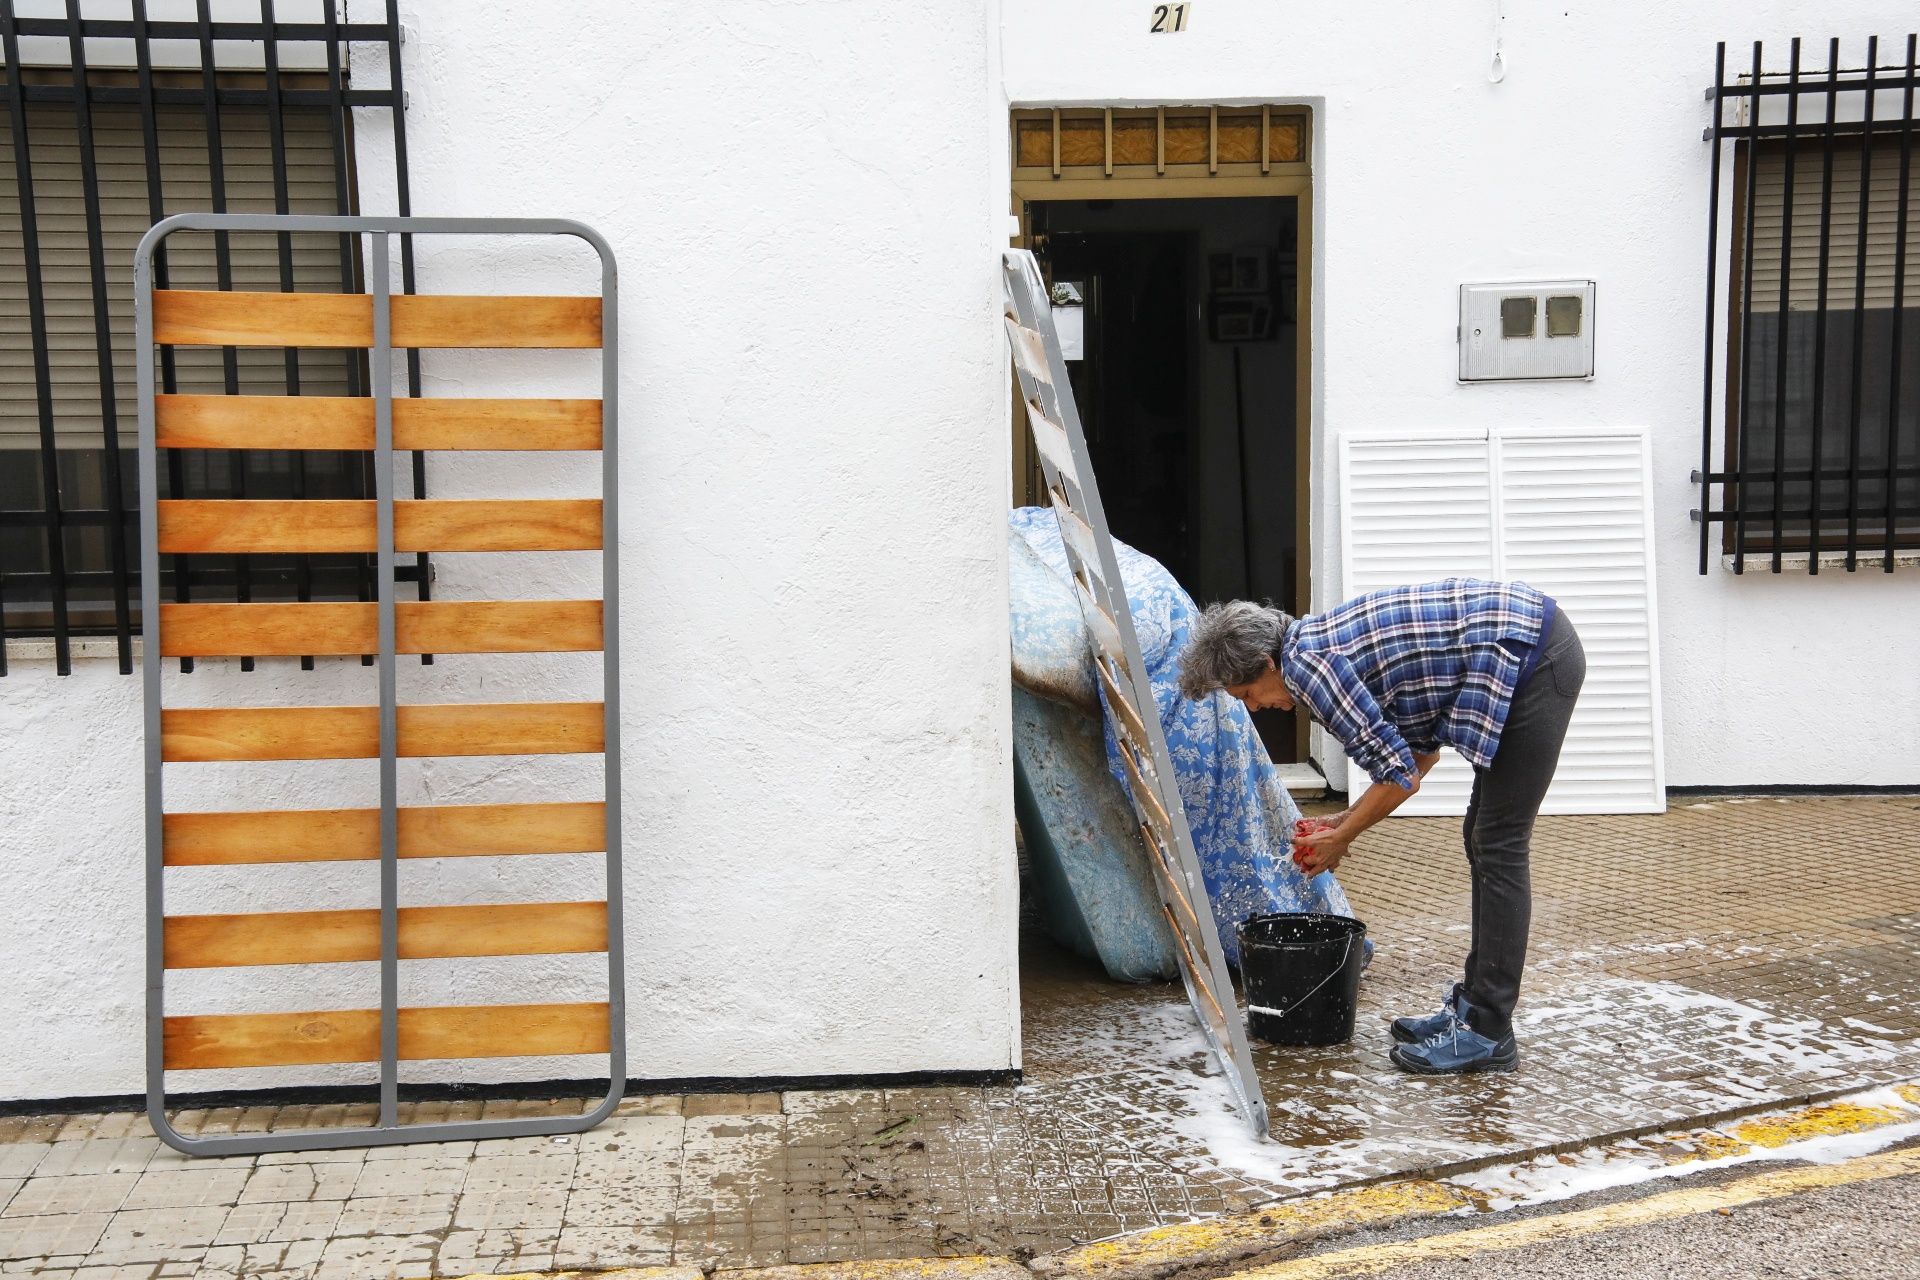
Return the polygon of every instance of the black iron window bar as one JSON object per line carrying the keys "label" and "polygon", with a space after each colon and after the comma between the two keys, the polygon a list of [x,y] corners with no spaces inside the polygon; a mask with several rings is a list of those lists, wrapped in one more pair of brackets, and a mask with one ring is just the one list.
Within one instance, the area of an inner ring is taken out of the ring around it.
{"label": "black iron window bar", "polygon": [[[387,0],[384,22],[346,22],[337,0],[302,5],[298,21],[279,17],[274,0],[260,0],[258,21],[215,21],[208,0],[197,0],[193,20],[153,20],[145,0],[132,0],[131,17],[88,17],[82,0],[66,0],[64,16],[21,17],[13,0],[0,0],[0,30],[12,156],[11,177],[18,197],[22,303],[30,330],[36,448],[0,451],[0,467],[16,472],[0,495],[37,491],[37,502],[0,501],[0,676],[7,673],[5,642],[9,637],[51,637],[58,674],[69,674],[75,637],[112,635],[121,674],[133,672],[132,637],[138,631],[138,501],[132,485],[132,430],[115,404],[132,402],[129,336],[113,332],[111,304],[131,306],[111,280],[130,265],[110,256],[102,199],[145,199],[147,226],[180,211],[227,212],[236,193],[228,168],[236,122],[263,123],[270,156],[272,212],[295,212],[289,177],[290,121],[323,113],[331,157],[331,198],[308,196],[299,212],[358,215],[352,112],[359,107],[391,111],[398,215],[411,215],[398,0]],[[47,247],[36,205],[62,178],[43,174],[37,192],[35,144],[51,121],[77,146],[99,407],[72,411],[57,398],[47,280]],[[295,556],[283,570],[265,573],[244,558],[169,556],[161,571],[163,592],[175,601],[267,598],[375,600],[373,558]],[[364,459],[330,461],[351,471],[321,475],[328,461],[296,450],[191,460],[172,450],[162,466],[161,497],[248,496],[248,480],[271,479],[290,497],[309,496],[309,483],[347,486],[338,496],[366,497],[374,487]],[[137,111],[146,182],[138,192],[103,184],[96,124],[105,111],[124,113]],[[277,234],[278,287],[366,292],[367,284],[356,237],[338,235],[337,279],[321,282],[307,269],[297,281],[293,236]],[[196,115],[204,141],[205,176],[195,175],[192,204],[161,127]],[[153,263],[158,286],[235,288],[235,250],[228,232],[212,235],[212,279],[170,278],[165,253]],[[353,49],[385,49],[385,84],[352,83],[348,62]],[[89,64],[88,40],[131,41],[134,67],[105,69]],[[76,482],[74,439],[98,442],[101,475],[89,486]],[[23,65],[23,40],[64,45],[64,66]],[[423,553],[395,572],[429,598],[431,566]],[[301,353],[288,348],[281,361],[285,395],[301,393],[303,372]],[[234,348],[220,352],[220,381],[228,395],[241,391],[241,368]],[[401,292],[416,292],[413,237],[400,235]],[[344,392],[366,394],[368,371],[363,356],[346,358]],[[173,393],[182,374],[172,349],[160,351],[159,389]],[[407,395],[421,395],[420,355],[406,351]],[[412,497],[425,496],[424,457],[410,455]],[[75,538],[95,537],[92,557],[74,555]],[[221,58],[222,47],[256,51],[250,59]],[[97,612],[79,606],[76,596],[103,596]],[[197,49],[199,66],[182,69],[184,49]],[[99,491],[94,503],[72,500],[81,489]],[[167,58],[156,61],[154,43],[167,42]]]}
{"label": "black iron window bar", "polygon": [[[1876,554],[1891,573],[1898,551],[1920,545],[1920,385],[1920,322],[1908,327],[1903,310],[1920,302],[1906,290],[1914,205],[1916,35],[1906,36],[1903,59],[1885,64],[1878,38],[1867,40],[1864,66],[1843,68],[1839,39],[1829,40],[1824,67],[1803,66],[1802,41],[1792,40],[1785,72],[1768,71],[1761,41],[1752,44],[1750,66],[1729,71],[1726,44],[1717,47],[1710,124],[1708,268],[1701,460],[1691,479],[1699,486],[1699,572],[1709,572],[1717,527],[1722,550],[1737,574],[1758,558],[1780,573],[1787,555],[1805,551],[1808,573],[1819,574],[1823,553],[1843,552],[1847,572]],[[1736,208],[1730,228],[1726,381],[1716,386],[1723,147],[1733,151]],[[1797,198],[1819,190],[1812,309],[1805,307],[1805,261],[1795,273]],[[1891,315],[1872,314],[1868,306],[1870,240],[1884,257],[1891,238]],[[1756,295],[1756,237],[1778,240],[1778,298]],[[1778,156],[1778,229],[1759,225],[1758,173]],[[1870,331],[1886,332],[1884,369],[1866,361]],[[1857,175],[1858,197],[1842,201],[1835,193],[1836,161],[1844,177]],[[1715,468],[1716,390],[1723,392],[1723,459]],[[1871,198],[1892,170],[1893,196],[1876,211]],[[1835,258],[1833,243],[1852,223],[1853,248]],[[1756,302],[1776,306],[1762,342]],[[1845,292],[1850,283],[1853,304],[1830,308]]]}

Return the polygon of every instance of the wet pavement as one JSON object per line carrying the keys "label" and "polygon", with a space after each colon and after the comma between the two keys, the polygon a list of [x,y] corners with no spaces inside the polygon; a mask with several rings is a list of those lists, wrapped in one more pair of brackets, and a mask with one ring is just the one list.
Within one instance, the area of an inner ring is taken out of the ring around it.
{"label": "wet pavement", "polygon": [[[1386,1018],[1435,1007],[1466,950],[1467,882],[1454,821],[1397,820],[1362,841],[1341,876],[1380,949],[1362,984],[1359,1032],[1350,1046],[1257,1050],[1275,1141],[1256,1145],[1227,1105],[1177,986],[1120,987],[1036,939],[1027,945],[1023,986],[1026,1082],[1018,1087],[793,1092],[631,1099],[608,1126],[577,1137],[194,1161],[161,1148],[138,1115],[0,1118],[0,1274],[119,1277],[264,1276],[318,1280],[670,1263],[720,1268],[936,1254],[1030,1255],[1122,1231],[1237,1210],[1338,1183],[1494,1161],[1920,1075],[1920,798],[1680,801],[1664,816],[1543,819],[1536,837],[1533,958],[1518,1019],[1523,1065],[1515,1075],[1432,1080],[1402,1076],[1386,1064]],[[188,1131],[314,1124],[315,1107],[182,1113]],[[494,1113],[581,1106],[563,1101],[488,1104]],[[434,1115],[479,1114],[481,1103],[437,1103]]]}

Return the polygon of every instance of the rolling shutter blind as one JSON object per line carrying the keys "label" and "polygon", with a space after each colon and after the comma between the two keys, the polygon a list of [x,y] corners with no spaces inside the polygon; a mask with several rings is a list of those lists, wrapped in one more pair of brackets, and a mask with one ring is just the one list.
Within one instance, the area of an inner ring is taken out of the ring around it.
{"label": "rolling shutter blind", "polygon": [[[1892,308],[1900,173],[1900,148],[1897,139],[1877,140],[1870,153],[1865,306],[1870,310]],[[1862,159],[1858,141],[1842,141],[1835,145],[1828,227],[1828,310],[1850,310],[1855,307]],[[1786,206],[1786,148],[1776,145],[1761,148],[1755,173],[1752,312],[1779,312],[1783,216]],[[1790,309],[1796,312],[1817,310],[1824,159],[1818,144],[1795,149],[1791,258]],[[1920,144],[1910,165],[1904,302],[1907,307],[1920,306]]]}
{"label": "rolling shutter blind", "polygon": [[[1341,442],[1344,581],[1347,596],[1453,575],[1522,580],[1553,596],[1580,628],[1590,669],[1543,813],[1659,812],[1665,806],[1655,647],[1655,605],[1648,502],[1650,457],[1642,431],[1512,432],[1487,435],[1344,437]],[[1419,793],[1398,812],[1409,815],[1462,814],[1472,785],[1471,769],[1449,750]]]}
{"label": "rolling shutter blind", "polygon": [[[56,434],[61,448],[101,448],[100,387],[77,122],[72,107],[58,102],[29,105],[29,141],[47,317]],[[93,105],[117,404],[124,448],[132,449],[135,420],[132,263],[135,246],[152,223],[139,109],[130,105]],[[39,435],[20,210],[11,132],[0,128],[0,449],[37,448]],[[167,212],[213,209],[204,115],[199,107],[162,105],[155,110]],[[274,212],[272,162],[266,108],[224,108],[221,112],[226,207],[233,212]],[[338,213],[332,130],[325,108],[284,109],[290,212]],[[278,246],[271,235],[235,235],[231,241],[234,289],[280,289]],[[295,288],[338,292],[341,279],[339,242],[334,236],[293,236]],[[209,235],[180,235],[169,246],[170,283],[176,288],[216,288],[213,242]],[[279,350],[243,349],[237,353],[241,392],[284,394],[284,356]],[[337,351],[303,351],[300,356],[301,390],[311,394],[345,394],[348,355]],[[224,388],[220,352],[210,348],[177,351],[179,390],[217,393]]]}

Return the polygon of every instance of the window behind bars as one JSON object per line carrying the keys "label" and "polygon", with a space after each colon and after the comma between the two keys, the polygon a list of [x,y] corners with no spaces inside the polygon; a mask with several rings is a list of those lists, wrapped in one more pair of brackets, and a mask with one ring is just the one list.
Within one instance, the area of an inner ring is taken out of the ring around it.
{"label": "window behind bars", "polygon": [[[138,239],[160,218],[181,211],[358,213],[353,108],[388,107],[394,124],[401,214],[408,213],[397,2],[388,3],[385,22],[348,24],[333,0],[260,0],[257,21],[214,21],[208,0],[137,0],[128,6],[0,0],[7,120],[0,128],[0,637],[51,636],[64,675],[75,635],[114,635],[122,672],[129,670],[138,609],[132,258]],[[160,282],[177,289],[365,291],[358,245],[349,236],[237,234],[176,236],[155,268]],[[163,464],[159,497],[363,498],[371,489],[361,456],[319,452],[171,450]],[[373,599],[372,565],[361,556],[168,557],[162,590],[173,600]],[[366,392],[364,355],[340,351],[185,350],[161,352],[161,391],[355,396]],[[353,80],[356,50],[381,53],[373,85]],[[403,292],[413,289],[412,245],[402,243]],[[402,570],[426,591],[425,558]],[[409,361],[409,392],[418,394],[418,354]],[[414,496],[424,491],[424,471],[414,459]]]}
{"label": "window behind bars", "polygon": [[[1894,60],[1872,39],[1851,66],[1836,39],[1811,63],[1795,40],[1781,70],[1756,43],[1747,69],[1730,68],[1721,48],[1714,90],[1710,247],[1719,234],[1723,152],[1731,152],[1727,261],[1710,262],[1708,356],[1701,469],[1701,572],[1716,548],[1738,573],[1760,564],[1780,573],[1790,562],[1818,574],[1824,558],[1850,571],[1868,561],[1892,571],[1899,552],[1920,547],[1920,194],[1920,166],[1915,159],[1916,38],[1909,36]],[[1717,278],[1726,278],[1724,348],[1714,338]],[[1716,366],[1726,370],[1715,404]],[[1714,417],[1726,423],[1715,449]]]}

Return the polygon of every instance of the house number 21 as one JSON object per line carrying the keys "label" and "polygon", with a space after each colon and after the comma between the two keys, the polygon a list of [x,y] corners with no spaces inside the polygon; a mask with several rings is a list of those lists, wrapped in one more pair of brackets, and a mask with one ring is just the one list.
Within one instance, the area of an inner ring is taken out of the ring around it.
{"label": "house number 21", "polygon": [[1185,3],[1168,5],[1164,4],[1154,6],[1152,24],[1150,28],[1151,33],[1173,33],[1185,31],[1190,5]]}

